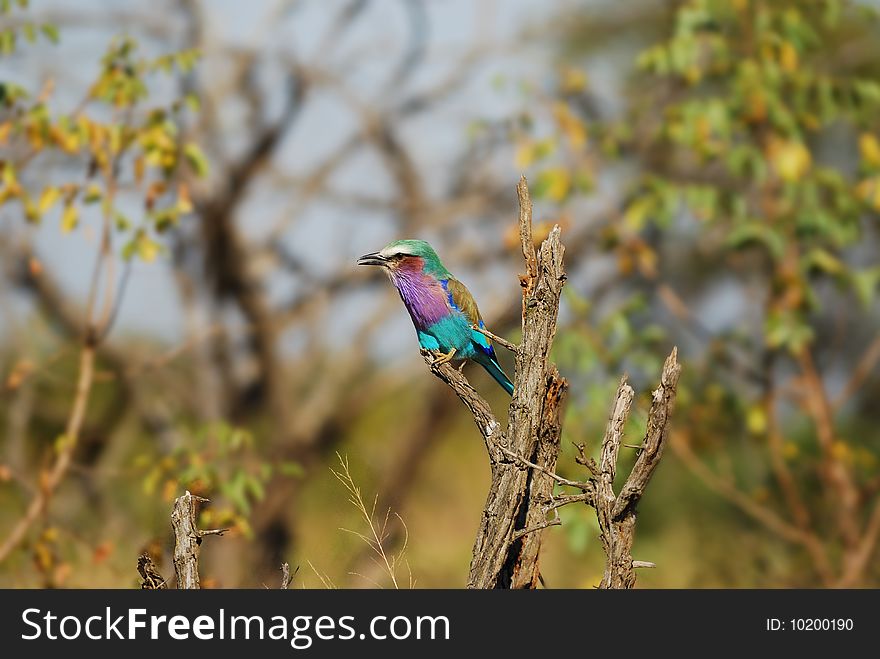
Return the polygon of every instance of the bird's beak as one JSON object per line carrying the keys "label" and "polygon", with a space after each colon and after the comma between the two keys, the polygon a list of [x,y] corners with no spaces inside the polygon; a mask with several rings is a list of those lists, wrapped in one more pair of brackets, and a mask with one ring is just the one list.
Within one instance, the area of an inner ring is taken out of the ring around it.
{"label": "bird's beak", "polygon": [[383,266],[387,265],[388,260],[378,252],[374,252],[360,257],[357,262],[358,265],[370,265]]}

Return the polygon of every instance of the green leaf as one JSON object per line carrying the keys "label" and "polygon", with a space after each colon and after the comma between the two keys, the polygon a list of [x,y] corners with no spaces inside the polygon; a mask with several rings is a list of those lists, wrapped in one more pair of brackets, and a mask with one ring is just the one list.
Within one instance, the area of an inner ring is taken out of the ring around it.
{"label": "green leaf", "polygon": [[148,263],[153,262],[163,250],[162,245],[154,240],[143,230],[139,230],[132,239],[122,249],[122,258],[129,261],[132,257],[137,256],[144,261]]}
{"label": "green leaf", "polygon": [[13,29],[10,28],[0,32],[0,54],[8,55],[14,52],[16,43],[16,35]]}
{"label": "green leaf", "polygon": [[814,339],[814,332],[801,315],[793,312],[774,312],[769,315],[765,325],[765,341],[770,348],[785,348],[794,353],[799,352]]}
{"label": "green leaf", "polygon": [[250,492],[253,498],[257,501],[259,501],[265,498],[265,488],[261,480],[255,477],[250,477],[247,481],[247,488]]}
{"label": "green leaf", "polygon": [[60,39],[58,27],[56,25],[49,23],[45,23],[40,26],[41,32],[54,44],[58,44]]}
{"label": "green leaf", "polygon": [[198,113],[201,108],[201,101],[197,94],[189,93],[185,96],[184,101],[185,103],[193,113]]}
{"label": "green leaf", "polygon": [[192,142],[188,142],[185,146],[183,151],[188,163],[199,178],[205,178],[209,172],[209,162],[199,146]]}
{"label": "green leaf", "polygon": [[780,234],[767,225],[756,221],[750,221],[735,227],[727,237],[726,244],[730,247],[741,248],[754,243],[762,244],[776,260],[783,256],[785,248],[784,240]]}
{"label": "green leaf", "polygon": [[559,167],[553,167],[540,172],[533,187],[533,194],[538,198],[546,198],[556,202],[562,201],[568,194],[571,188],[571,177],[569,173],[565,168]]}
{"label": "green leaf", "polygon": [[97,202],[101,200],[103,195],[101,188],[97,184],[91,183],[88,187],[85,192],[83,198],[83,202],[87,204],[92,204]]}
{"label": "green leaf", "polygon": [[250,511],[250,504],[248,500],[246,488],[247,488],[247,475],[241,471],[236,471],[223,486],[223,492],[237,510],[246,514]]}
{"label": "green leaf", "polygon": [[866,310],[870,309],[874,301],[878,285],[880,282],[880,265],[874,267],[850,273],[851,283],[860,302]]}
{"label": "green leaf", "polygon": [[280,474],[285,476],[298,478],[305,476],[305,470],[300,463],[287,461],[289,462],[282,462],[277,465],[277,469]]}
{"label": "green leaf", "polygon": [[831,275],[839,275],[845,272],[845,266],[839,259],[826,250],[819,248],[813,248],[803,259],[803,265],[807,270],[816,269]]}
{"label": "green leaf", "polygon": [[131,223],[129,219],[122,212],[116,211],[113,217],[117,230],[122,231],[126,231],[131,227]]}

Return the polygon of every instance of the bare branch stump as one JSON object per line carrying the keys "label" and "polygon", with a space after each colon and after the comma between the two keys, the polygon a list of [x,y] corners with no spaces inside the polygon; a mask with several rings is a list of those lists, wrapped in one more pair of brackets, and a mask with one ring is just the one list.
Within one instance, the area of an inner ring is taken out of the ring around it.
{"label": "bare branch stump", "polygon": [[295,569],[293,573],[291,574],[289,563],[284,562],[281,567],[282,575],[280,589],[289,589],[292,582],[293,578],[299,570],[299,566]]}
{"label": "bare branch stump", "polygon": [[654,566],[644,561],[633,561],[632,555],[636,518],[636,507],[659,462],[667,440],[681,366],[677,363],[677,349],[673,349],[664,364],[659,387],[654,391],[645,434],[637,459],[619,494],[615,496],[613,488],[617,462],[623,436],[623,429],[630,411],[634,394],[624,375],[621,380],[602,444],[599,473],[596,477],[596,496],[594,505],[599,523],[606,564],[600,589],[625,589],[633,587],[636,581],[635,568]]}
{"label": "bare branch stump", "polygon": [[166,581],[159,573],[151,557],[147,553],[143,553],[138,557],[137,569],[142,578],[141,589],[167,589]]}
{"label": "bare branch stump", "polygon": [[209,501],[206,499],[192,494],[187,490],[185,494],[175,500],[171,516],[171,520],[175,538],[175,546],[173,558],[175,572],[178,589],[199,589],[200,585],[198,564],[201,541],[204,536],[211,535],[221,535],[228,529],[204,530],[198,530],[196,518],[196,503]]}

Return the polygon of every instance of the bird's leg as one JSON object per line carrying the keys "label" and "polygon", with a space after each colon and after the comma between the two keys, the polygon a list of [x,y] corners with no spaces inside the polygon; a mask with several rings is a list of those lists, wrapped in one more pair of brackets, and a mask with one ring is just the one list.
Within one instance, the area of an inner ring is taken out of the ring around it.
{"label": "bird's leg", "polygon": [[442,364],[447,363],[452,360],[456,352],[456,348],[452,348],[448,353],[442,353],[434,360],[433,365],[437,366]]}
{"label": "bird's leg", "polygon": [[463,374],[463,370],[467,362],[464,360],[463,360],[458,368],[459,372]]}

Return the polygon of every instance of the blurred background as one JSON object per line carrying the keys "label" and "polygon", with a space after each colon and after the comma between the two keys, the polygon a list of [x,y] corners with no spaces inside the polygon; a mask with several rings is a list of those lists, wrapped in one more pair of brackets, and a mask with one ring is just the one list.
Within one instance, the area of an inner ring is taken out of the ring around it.
{"label": "blurred background", "polygon": [[[658,564],[639,573],[639,587],[880,587],[880,341],[878,219],[880,212],[880,29],[874,1],[810,0],[575,1],[479,0],[98,1],[2,0],[0,30],[0,587],[137,587],[137,555],[150,552],[164,577],[172,577],[170,504],[186,489],[212,500],[199,520],[203,528],[230,527],[228,535],[204,541],[201,566],[204,587],[277,587],[282,561],[298,569],[292,587],[463,587],[489,479],[487,457],[470,416],[450,390],[426,371],[408,315],[384,276],[355,266],[356,258],[399,238],[426,238],[475,295],[490,329],[516,342],[521,308],[515,182],[525,173],[535,202],[536,234],[562,226],[568,275],[553,357],[570,383],[559,472],[584,479],[572,443],[596,453],[618,380],[627,371],[639,397],[626,437],[638,445],[663,357],[677,344],[684,367],[670,447],[641,504],[633,557]],[[545,530],[541,570],[548,587],[592,588],[601,579],[603,560],[593,510],[567,506],[562,527]],[[480,368],[464,371],[502,417],[507,398]],[[368,541],[375,529],[394,564],[394,578]]]}

